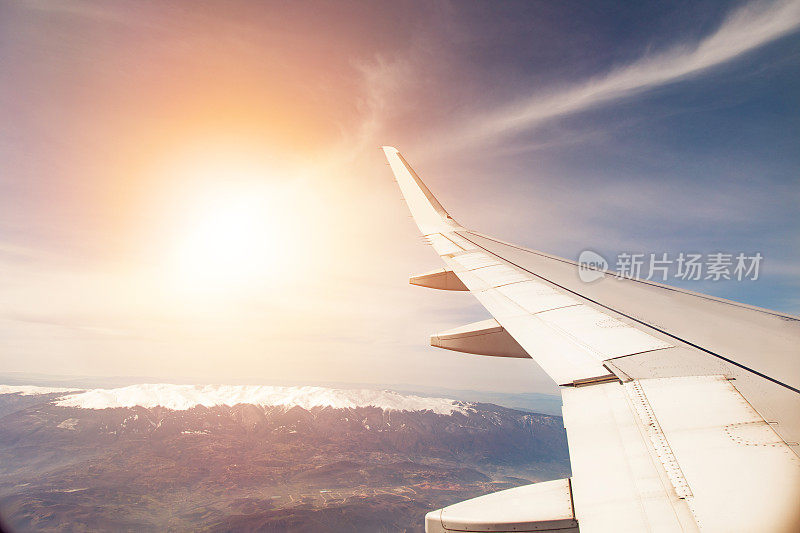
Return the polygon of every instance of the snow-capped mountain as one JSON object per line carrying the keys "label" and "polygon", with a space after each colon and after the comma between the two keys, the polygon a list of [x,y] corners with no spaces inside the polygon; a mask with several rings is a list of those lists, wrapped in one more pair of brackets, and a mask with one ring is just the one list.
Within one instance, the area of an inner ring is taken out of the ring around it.
{"label": "snow-capped mountain", "polygon": [[306,386],[296,387],[216,385],[138,384],[130,386],[110,389],[94,389],[77,392],[73,389],[29,386],[14,386],[0,385],[0,394],[41,395],[59,393],[71,393],[59,398],[55,403],[60,406],[89,409],[126,408],[138,406],[147,408],[160,407],[175,410],[185,410],[198,406],[211,407],[244,404],[267,406],[300,407],[308,410],[317,407],[328,407],[336,409],[351,409],[361,407],[374,407],[385,410],[408,411],[431,411],[438,414],[449,415],[455,412],[465,412],[467,404],[443,398],[423,397],[386,390],[380,391],[367,389],[351,390]]}
{"label": "snow-capped mountain", "polygon": [[117,510],[137,501],[137,530],[147,530],[147,516],[175,516],[175,529],[286,529],[290,523],[310,530],[325,515],[341,521],[351,512],[381,523],[417,527],[423,511],[455,501],[532,480],[563,477],[568,471],[564,430],[560,417],[530,413],[484,403],[470,403],[384,391],[331,389],[318,387],[206,386],[148,384],[108,389],[75,390],[66,388],[0,386],[0,512],[24,529],[47,529],[48,520],[81,525],[81,529],[131,529]]}

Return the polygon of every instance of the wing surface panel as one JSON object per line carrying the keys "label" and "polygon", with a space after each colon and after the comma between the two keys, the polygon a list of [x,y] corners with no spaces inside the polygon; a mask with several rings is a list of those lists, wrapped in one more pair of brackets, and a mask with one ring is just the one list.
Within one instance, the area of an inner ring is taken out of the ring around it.
{"label": "wing surface panel", "polygon": [[575,262],[509,244],[471,232],[465,231],[460,234],[477,246],[495,257],[500,257],[534,276],[551,282],[565,290],[629,317],[644,326],[666,332],[715,356],[756,372],[781,385],[800,392],[800,318],[637,279],[621,279],[610,273],[596,282],[584,283],[578,278],[578,268]]}

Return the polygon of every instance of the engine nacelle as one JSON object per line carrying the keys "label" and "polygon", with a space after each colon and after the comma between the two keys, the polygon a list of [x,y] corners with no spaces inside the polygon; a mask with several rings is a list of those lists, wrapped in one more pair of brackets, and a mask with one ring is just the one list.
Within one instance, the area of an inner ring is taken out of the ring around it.
{"label": "engine nacelle", "polygon": [[428,513],[425,518],[425,533],[504,532],[520,531],[533,532],[579,533],[579,528],[572,503],[571,484],[569,479],[560,479],[504,490],[468,500]]}

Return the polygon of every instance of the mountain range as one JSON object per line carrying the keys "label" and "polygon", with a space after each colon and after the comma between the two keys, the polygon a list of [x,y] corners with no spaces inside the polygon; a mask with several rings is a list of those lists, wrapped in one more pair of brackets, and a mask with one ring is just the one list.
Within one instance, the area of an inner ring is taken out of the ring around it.
{"label": "mountain range", "polygon": [[470,497],[531,482],[562,477],[570,472],[562,418],[496,406],[385,391],[303,387],[142,384],[109,389],[71,390],[63,387],[0,386],[0,518],[13,531],[248,531],[421,531],[424,512]]}

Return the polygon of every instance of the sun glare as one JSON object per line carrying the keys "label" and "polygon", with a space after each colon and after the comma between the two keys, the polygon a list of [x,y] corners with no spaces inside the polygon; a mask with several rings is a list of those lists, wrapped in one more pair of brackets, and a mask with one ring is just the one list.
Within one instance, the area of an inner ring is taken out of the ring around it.
{"label": "sun glare", "polygon": [[177,265],[184,282],[192,287],[209,289],[220,286],[239,286],[257,281],[261,277],[273,275],[279,265],[278,254],[283,252],[282,248],[279,217],[273,208],[260,198],[224,198],[203,213],[178,248]]}
{"label": "sun glare", "polygon": [[306,256],[316,246],[313,229],[326,209],[321,205],[317,188],[308,186],[313,182],[313,167],[271,157],[262,149],[238,148],[231,143],[211,142],[194,144],[166,159],[153,171],[161,182],[170,184],[155,201],[159,211],[164,214],[163,223],[153,229],[166,252],[166,269],[162,278],[169,290],[198,295],[235,295],[265,288],[272,290],[290,286],[309,262]]}

